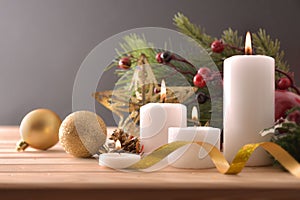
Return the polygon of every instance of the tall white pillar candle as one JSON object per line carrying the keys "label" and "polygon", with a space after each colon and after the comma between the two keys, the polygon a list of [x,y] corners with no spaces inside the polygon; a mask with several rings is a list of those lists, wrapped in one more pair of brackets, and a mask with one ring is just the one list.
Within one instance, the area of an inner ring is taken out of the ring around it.
{"label": "tall white pillar candle", "polygon": [[[232,161],[232,160],[242,146],[249,143],[254,143],[267,141],[271,138],[266,137],[262,137],[259,133],[261,130],[272,126],[274,122],[274,91],[275,89],[274,70],[275,63],[273,58],[267,56],[257,55],[238,55],[229,58],[224,61],[224,154],[228,161]],[[271,160],[268,154],[261,149],[257,149],[253,154],[247,164],[247,166],[260,166],[270,164]]]}
{"label": "tall white pillar candle", "polygon": [[157,148],[163,145],[168,143],[168,127],[187,127],[187,110],[185,105],[177,103],[148,103],[140,108],[140,132],[141,144],[144,145],[144,152],[146,155],[150,153]]}

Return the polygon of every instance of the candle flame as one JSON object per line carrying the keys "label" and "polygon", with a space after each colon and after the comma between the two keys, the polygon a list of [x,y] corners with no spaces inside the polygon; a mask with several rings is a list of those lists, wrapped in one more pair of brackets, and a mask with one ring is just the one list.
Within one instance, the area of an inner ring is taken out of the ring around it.
{"label": "candle flame", "polygon": [[195,105],[192,109],[192,120],[194,121],[198,121],[198,112],[196,107]]}
{"label": "candle flame", "polygon": [[251,39],[251,35],[249,31],[248,31],[246,35],[245,44],[245,54],[248,55],[252,55],[252,50]]}
{"label": "candle flame", "polygon": [[166,85],[164,80],[162,80],[161,85],[161,89],[160,96],[161,94],[160,98],[161,102],[165,102],[166,98]]}
{"label": "candle flame", "polygon": [[115,148],[116,150],[120,150],[121,148],[121,144],[119,140],[118,139],[115,143]]}

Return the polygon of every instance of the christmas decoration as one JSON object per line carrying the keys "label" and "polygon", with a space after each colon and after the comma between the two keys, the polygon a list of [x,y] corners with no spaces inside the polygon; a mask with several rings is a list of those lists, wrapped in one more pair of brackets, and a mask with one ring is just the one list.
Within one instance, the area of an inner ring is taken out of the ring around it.
{"label": "christmas decoration", "polygon": [[[177,87],[171,86],[167,86],[167,102],[196,102],[197,100],[195,93],[197,89],[190,86],[189,80],[196,74],[197,70],[193,65],[184,59],[177,56],[171,53],[149,48],[145,49],[139,50],[129,51],[133,58],[137,56],[145,55],[147,64],[142,64],[139,60],[141,59],[132,59],[133,63],[132,66],[137,66],[131,68],[135,71],[127,71],[125,75],[123,70],[116,69],[116,73],[120,75],[120,79],[116,84],[116,86],[120,87],[119,81],[125,86],[124,90],[134,89],[133,84],[143,84],[142,77],[143,76],[133,75],[141,72],[141,68],[146,70],[147,82],[158,83],[161,79],[165,78],[169,79],[169,83],[173,83]],[[115,88],[114,92],[118,98],[113,98],[110,91],[98,92],[92,95],[96,98],[96,100],[117,114],[120,118],[119,127],[128,130],[128,126],[123,124],[129,119],[125,119],[119,111],[122,111],[115,106],[126,104],[127,99],[125,98],[124,91],[118,90],[117,92]],[[160,84],[154,84],[154,86],[148,89],[145,85],[147,93],[145,95],[146,99],[145,103],[154,102],[159,102]],[[135,35],[130,36],[132,37],[126,37],[126,44],[122,45],[122,47],[126,47],[125,51],[127,51],[135,46],[134,42],[147,46],[149,44],[144,40]],[[171,63],[173,60],[184,65],[188,65],[183,69],[179,69],[178,66]],[[166,64],[163,66],[155,65],[156,62]],[[106,69],[109,70],[116,65],[113,64]],[[132,95],[130,103],[135,101]],[[180,86],[182,81],[186,86]],[[175,75],[178,71],[181,76]],[[189,72],[191,67],[194,72]],[[204,111],[210,108],[208,107],[205,109],[201,109]],[[128,112],[125,108],[122,112]],[[136,94],[135,90],[130,93]],[[146,55],[142,52],[146,52],[149,54]],[[189,98],[194,95],[194,99]],[[130,115],[134,112],[129,111]],[[139,107],[134,106],[138,108],[143,104],[141,103]],[[189,79],[185,78],[189,75]],[[172,101],[175,97],[176,101]],[[153,57],[148,56],[153,54]],[[138,119],[136,123],[138,126]],[[152,64],[149,64],[151,60]],[[169,69],[165,68],[169,66]],[[134,88],[140,88],[139,86]],[[115,100],[119,100],[116,103]],[[139,130],[135,130],[136,133]],[[203,114],[203,119],[205,119]]]}
{"label": "christmas decoration", "polygon": [[115,142],[119,141],[121,146],[120,145],[120,150],[124,150],[126,152],[134,153],[139,154],[143,151],[143,147],[140,143],[140,141],[139,137],[134,136],[127,133],[124,130],[120,129],[116,129],[110,137],[109,139],[114,141]]}
{"label": "christmas decoration", "polygon": [[212,42],[211,47],[212,51],[216,53],[220,53],[223,52],[224,48],[224,45],[222,41],[220,40],[214,40],[216,41]]}
{"label": "christmas decoration", "polygon": [[28,113],[23,119],[20,125],[20,129],[21,141],[18,142],[16,147],[17,151],[23,151],[29,146],[37,149],[44,150],[48,149],[54,145],[58,142],[58,133],[61,122],[61,120],[57,114],[50,110],[46,109],[37,109]]}
{"label": "christmas decoration", "polygon": [[293,73],[289,72],[284,72],[284,71],[277,68],[274,70],[280,75],[284,77],[282,77],[277,79],[276,84],[276,88],[282,90],[286,90],[290,89],[290,91],[292,91],[297,94],[300,95],[300,91],[298,87],[295,84],[294,78],[293,77]]}
{"label": "christmas decoration", "polygon": [[[139,58],[142,54],[146,57],[147,65],[152,70],[156,81],[172,73],[166,73],[163,67],[154,67],[154,63],[165,65],[183,75],[190,85],[194,86],[195,100],[198,104],[201,114],[200,120],[201,124],[205,124],[210,121],[212,108],[211,101],[212,98],[218,99],[218,103],[214,105],[214,111],[218,111],[222,112],[222,98],[223,94],[222,89],[223,83],[222,79],[223,73],[223,60],[234,55],[240,55],[245,53],[243,37],[239,35],[237,31],[230,29],[224,30],[220,38],[215,38],[205,33],[204,29],[199,26],[192,24],[187,17],[180,13],[174,16],[174,23],[180,32],[191,37],[202,47],[206,50],[218,68],[220,72],[214,72],[205,64],[193,65],[187,60],[192,58],[183,58],[177,55],[172,52],[153,48],[150,42],[146,41],[144,37],[133,34],[124,37],[124,42],[120,44],[122,51],[118,51],[117,62],[112,63],[106,70],[115,69],[117,76],[121,79],[115,84],[118,86],[122,85],[124,90],[120,90],[115,93],[118,98],[114,97],[111,91],[98,92],[93,95],[99,102],[119,115],[121,119],[119,127],[129,130],[125,124],[133,119],[137,119],[134,123],[128,123],[138,125],[138,110],[142,105],[129,104],[126,108],[122,105],[128,104],[128,95],[123,95],[125,88],[138,82],[142,83],[142,76],[134,76],[145,64],[139,62]],[[285,112],[295,106],[299,106],[299,90],[295,84],[293,76],[289,71],[289,66],[284,59],[284,53],[280,48],[280,44],[279,40],[273,40],[263,29],[259,29],[257,32],[252,34],[253,44],[253,54],[257,54],[266,55],[274,58],[276,67],[275,80],[276,89],[275,93],[276,119],[286,116]],[[139,86],[134,90],[130,91],[133,99],[139,97],[145,100],[151,96],[159,95],[160,87],[157,81],[154,86],[145,86],[144,89]],[[130,57],[131,65],[129,70],[120,69],[118,61],[125,57]],[[211,96],[207,87],[208,85],[214,87],[219,91],[218,96]],[[213,126],[222,128],[222,115],[216,122],[213,122]],[[160,98],[152,99],[150,102],[157,102]],[[188,97],[184,101],[177,99],[181,103],[185,101],[190,102]],[[177,82],[176,78],[172,78],[174,82]],[[140,100],[142,104],[148,102]],[[147,94],[142,92],[147,90]],[[129,107],[134,108],[129,111]],[[139,132],[136,128],[134,132]]]}
{"label": "christmas decoration", "polygon": [[[271,57],[263,55],[251,55],[252,50],[250,33],[246,33],[245,48],[245,55],[236,55],[224,60],[224,96],[223,100],[224,114],[224,124],[223,128],[224,138],[223,146],[225,158],[231,161],[240,147],[245,144],[250,143],[266,142],[270,140],[270,137],[262,137],[258,134],[261,130],[274,124],[274,107],[275,109],[274,95],[275,81],[274,83],[275,71],[275,60]],[[246,166],[263,166],[270,165],[272,161],[267,153],[262,150],[258,150],[252,158],[248,161]],[[255,81],[253,81],[253,77],[255,77]]]}
{"label": "christmas decoration", "polygon": [[160,52],[159,54],[162,62],[165,63],[169,63],[172,59],[173,57],[171,53],[167,51],[165,52]]}
{"label": "christmas decoration", "polygon": [[[243,43],[243,37],[238,35],[238,31],[235,31],[231,29],[224,30],[222,35],[220,39],[215,38],[205,33],[204,29],[201,27],[191,23],[187,17],[180,13],[174,16],[174,22],[179,31],[187,35],[192,38],[196,41],[209,52],[211,57],[218,67],[221,72],[223,67],[223,60],[234,55],[244,54]],[[289,66],[285,60],[284,62],[284,52],[280,48],[280,44],[279,40],[272,40],[270,36],[263,29],[259,29],[257,33],[252,33],[253,45],[256,54],[265,55],[275,58],[277,68],[286,72],[289,70]],[[277,76],[281,76],[278,73]]]}
{"label": "christmas decoration", "polygon": [[[151,43],[147,42],[144,38],[134,34],[124,37],[124,43],[120,44],[124,53],[119,52],[119,57],[117,60],[121,61],[125,58],[130,57],[132,70],[139,68],[141,63],[139,58],[142,53],[147,59],[147,63],[152,69],[156,77],[161,77],[166,76],[163,69],[153,67],[153,63],[161,63],[182,74],[189,83],[197,87],[196,95],[195,96],[197,101],[199,99],[199,107],[201,111],[201,116],[200,120],[202,124],[204,124],[211,119],[211,99],[207,88],[207,84],[214,86],[219,92],[219,97],[213,96],[216,100],[218,109],[221,114],[222,110],[222,81],[223,63],[224,59],[234,55],[244,54],[243,43],[243,38],[239,36],[237,31],[230,29],[224,31],[220,39],[214,38],[206,34],[201,27],[195,25],[190,22],[187,17],[179,13],[174,18],[174,24],[178,27],[179,31],[191,37],[203,47],[204,47],[218,67],[220,72],[211,72],[210,76],[202,74],[197,72],[199,68],[209,69],[210,68],[202,65],[198,66],[193,65],[185,58],[183,58],[171,52],[152,48]],[[270,36],[266,34],[265,30],[260,29],[258,32],[253,34],[253,42],[256,54],[268,55],[275,58],[277,69],[287,73],[289,67],[285,61],[283,60],[284,54],[280,49],[280,44],[278,40],[271,40]],[[131,76],[123,77],[124,73],[132,74],[135,72],[129,72],[126,70],[117,68],[115,71],[118,77],[122,78],[122,85],[129,85],[138,77]],[[97,93],[94,95],[99,102],[103,104],[103,94]],[[216,127],[222,127],[222,116],[213,123]],[[112,64],[106,69],[108,70],[116,66],[120,66],[118,62]],[[284,75],[277,71],[276,75],[277,79],[282,77]],[[157,84],[154,88],[154,94],[157,94]],[[144,96],[153,95],[149,93]],[[129,111],[130,116],[133,112]],[[175,83],[178,80],[173,79]],[[203,97],[203,93],[205,98],[200,98],[198,97]],[[111,97],[107,97],[109,100]]]}
{"label": "christmas decoration", "polygon": [[[146,55],[142,53],[136,59],[135,55],[131,55],[132,61],[136,60],[135,63],[137,66],[126,72],[118,81],[114,90],[112,91],[97,92],[92,95],[97,101],[116,114],[117,114],[120,119],[118,127],[123,129],[134,135],[139,135],[139,115],[140,107],[151,102],[160,102],[160,87],[159,83],[163,77],[170,82],[174,82],[169,78],[175,78],[179,82],[183,82],[182,86],[176,86],[167,86],[166,103],[174,103],[183,102],[193,95],[196,89],[190,86],[186,81],[184,76],[174,74],[174,69],[161,66],[151,66]],[[162,76],[155,74],[155,71],[163,71]],[[166,74],[170,74],[172,72],[172,76],[166,78]],[[156,54],[153,54],[154,58]]]}
{"label": "christmas decoration", "polygon": [[163,63],[164,62],[161,56],[161,54],[164,52],[160,52],[156,54],[156,61],[159,63]]}
{"label": "christmas decoration", "polygon": [[208,99],[209,101],[210,97],[204,93],[202,92],[198,92],[196,96],[196,99],[199,104],[204,104]]}
{"label": "christmas decoration", "polygon": [[[275,109],[275,120],[280,120],[281,117],[287,117],[287,111],[296,106],[300,106],[300,93],[294,81],[293,74],[289,72],[289,66],[284,59],[284,52],[280,48],[280,43],[278,39],[272,40],[265,30],[259,29],[260,30],[252,35],[255,54],[267,55],[273,57],[275,60],[276,69],[275,70],[276,74]],[[224,31],[220,39],[214,38],[206,34],[202,28],[191,23],[187,17],[180,13],[178,13],[174,18],[175,24],[181,32],[193,38],[203,47],[209,52],[212,58],[219,68],[221,73],[223,70],[223,60],[233,55],[243,54],[243,49],[241,48],[243,40],[238,34],[238,32],[230,29]],[[287,142],[284,144],[293,144],[287,149],[282,143],[277,142],[287,150],[290,148],[299,149],[300,144],[295,138],[294,142]],[[286,137],[286,141],[293,136]],[[291,152],[294,157],[297,156]],[[288,118],[293,118],[289,116]]]}
{"label": "christmas decoration", "polygon": [[300,107],[294,107],[286,112],[285,116],[287,116],[285,118],[281,118],[277,121],[273,127],[266,129],[261,132],[262,136],[269,135],[267,134],[272,134],[272,138],[271,141],[276,142],[274,143],[278,144],[289,153],[299,162],[300,162],[300,113]]}
{"label": "christmas decoration", "polygon": [[[174,18],[174,22],[177,27],[179,31],[191,37],[199,43],[203,47],[208,51],[221,72],[223,71],[223,60],[233,55],[237,55],[242,54],[244,50],[241,48],[243,40],[238,34],[238,32],[231,29],[225,30],[222,35],[221,39],[217,39],[210,36],[205,33],[203,29],[199,26],[192,24],[187,17],[180,13],[178,13]],[[256,54],[271,56],[275,59],[276,70],[276,88],[278,89],[285,90],[289,88],[290,91],[294,92],[299,95],[300,93],[294,82],[293,76],[289,73],[289,66],[284,59],[284,52],[280,48],[280,43],[278,39],[272,40],[270,36],[262,29],[258,29],[260,30],[252,35],[253,41],[254,50]],[[286,101],[286,99],[292,100],[284,95],[289,95],[291,94],[287,92],[284,94],[280,91],[276,96],[275,100],[281,103],[276,103],[276,113],[280,113],[282,114],[292,107],[289,106],[292,104],[295,106],[295,101]],[[278,119],[278,114],[276,114],[276,119]],[[282,105],[282,103],[287,104],[288,105]],[[280,98],[284,98],[281,101]]]}
{"label": "christmas decoration", "polygon": [[[192,142],[197,141],[205,141],[211,144],[220,150],[220,138],[221,130],[217,128],[196,126],[197,121],[198,121],[196,116],[198,115],[197,110],[194,110],[194,117],[192,117],[196,122],[194,126],[188,127],[172,127],[168,129],[168,139],[169,143],[177,141],[188,141]],[[178,168],[200,169],[211,168],[215,167],[207,152],[202,149],[198,144],[192,144],[187,147],[177,150],[168,156],[168,160],[171,166]]]}
{"label": "christmas decoration", "polygon": [[299,107],[300,105],[300,96],[292,92],[285,90],[276,90],[275,93],[275,121],[276,121],[283,117],[284,119],[286,116],[286,112],[294,107]]}
{"label": "christmas decoration", "polygon": [[207,80],[211,75],[211,70],[210,69],[206,67],[203,67],[199,69],[197,73],[198,74],[199,74],[206,78]]}
{"label": "christmas decoration", "polygon": [[206,86],[206,83],[202,75],[198,73],[194,76],[193,81],[194,85],[197,87],[202,88]]}
{"label": "christmas decoration", "polygon": [[119,152],[121,153],[104,153],[99,156],[99,165],[107,167],[114,169],[121,169],[126,168],[137,162],[141,159],[140,155],[129,153]]}
{"label": "christmas decoration", "polygon": [[77,111],[67,116],[63,121],[59,129],[59,140],[62,146],[66,152],[76,157],[90,157],[98,152],[98,149],[105,143],[107,131],[106,126],[103,120],[99,116],[92,112],[88,111]]}
{"label": "christmas decoration", "polygon": [[236,174],[240,173],[251,156],[256,149],[261,147],[271,155],[287,170],[293,175],[300,178],[300,164],[286,151],[278,145],[272,142],[264,142],[244,145],[237,153],[230,165],[228,162],[220,151],[210,143],[202,142],[195,142],[177,141],[165,145],[160,147],[150,154],[134,164],[128,167],[127,169],[140,170],[144,171],[144,170],[157,164],[164,159],[173,152],[182,147],[186,145],[195,144],[200,146],[205,149],[208,154],[215,165],[218,171],[223,174]]}
{"label": "christmas decoration", "polygon": [[290,86],[291,88],[291,82],[288,78],[284,77],[282,78],[280,78],[277,82],[277,88],[281,90],[287,90]]}
{"label": "christmas decoration", "polygon": [[131,59],[128,57],[124,57],[120,59],[119,62],[119,66],[118,64],[119,68],[124,69],[129,69],[131,66]]}

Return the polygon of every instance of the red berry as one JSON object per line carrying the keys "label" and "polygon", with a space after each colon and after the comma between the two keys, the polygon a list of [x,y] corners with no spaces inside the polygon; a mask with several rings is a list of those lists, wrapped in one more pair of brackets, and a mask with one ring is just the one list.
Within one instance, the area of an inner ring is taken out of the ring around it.
{"label": "red berry", "polygon": [[204,79],[203,80],[203,76],[197,73],[194,77],[193,80],[194,85],[197,87],[202,88],[206,86],[206,83]]}
{"label": "red berry", "polygon": [[212,51],[216,53],[220,53],[223,52],[224,48],[224,45],[222,41],[220,40],[215,40],[211,45],[211,47]]}
{"label": "red berry", "polygon": [[155,94],[157,94],[161,92],[161,90],[160,89],[155,87],[153,91],[154,91]]}
{"label": "red berry", "polygon": [[161,57],[162,52],[160,52],[156,54],[156,61],[159,63],[163,63],[163,59]]}
{"label": "red berry", "polygon": [[119,68],[124,69],[129,69],[131,66],[131,59],[128,57],[124,57],[120,59],[118,65]]}
{"label": "red berry", "polygon": [[203,67],[199,69],[197,73],[201,75],[205,78],[212,76],[211,75],[211,70],[210,69],[206,67]]}
{"label": "red berry", "polygon": [[277,88],[281,90],[286,90],[291,86],[291,82],[289,78],[285,77],[281,78],[280,78],[277,83]]}
{"label": "red berry", "polygon": [[156,85],[159,87],[154,87],[153,91],[156,95],[157,94],[161,92],[160,87],[161,89],[161,84]]}

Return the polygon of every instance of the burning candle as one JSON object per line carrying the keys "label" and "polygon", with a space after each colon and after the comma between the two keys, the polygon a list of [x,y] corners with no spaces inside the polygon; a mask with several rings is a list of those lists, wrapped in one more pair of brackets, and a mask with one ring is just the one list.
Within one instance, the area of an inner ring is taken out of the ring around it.
{"label": "burning candle", "polygon": [[118,139],[115,143],[115,148],[116,150],[120,150],[121,148],[121,144],[119,140]]}
{"label": "burning candle", "polygon": [[[197,144],[192,144],[190,145],[186,145],[175,151],[168,156],[168,160],[170,164],[174,167],[179,168],[191,168],[198,169],[211,168],[215,166],[211,160],[207,152]],[[220,129],[216,128],[208,127],[195,126],[193,127],[187,127],[183,128],[177,127],[170,127],[168,133],[168,142],[170,143],[176,141],[201,141],[209,143],[213,145],[218,149],[220,149]],[[195,106],[192,110],[192,119],[196,122],[198,122],[198,112]]]}
{"label": "burning candle", "polygon": [[166,97],[166,85],[164,80],[162,80],[161,85],[160,100],[162,103],[165,103]]}
{"label": "burning candle", "polygon": [[163,145],[168,143],[168,127],[187,127],[187,110],[185,105],[177,103],[164,103],[166,99],[166,88],[164,80],[162,80],[161,89],[161,103],[149,103],[141,107],[140,112],[140,132],[141,144],[144,145],[144,151],[145,155],[150,153],[157,148]]}
{"label": "burning candle", "polygon": [[196,106],[193,106],[192,111],[192,120],[195,126],[201,123],[199,121],[198,118],[198,112]]}
{"label": "burning candle", "polygon": [[[261,130],[272,126],[274,122],[274,92],[275,88],[274,83],[274,70],[275,63],[273,58],[261,55],[252,55],[251,38],[249,31],[246,36],[245,49],[245,55],[238,55],[230,57],[224,61],[224,154],[228,161],[231,161],[242,146],[248,143],[254,143],[267,141],[271,138],[266,137],[262,137],[258,134]],[[270,164],[271,162],[268,155],[261,149],[255,151],[255,152],[248,162],[246,166],[258,166]]]}
{"label": "burning candle", "polygon": [[140,156],[140,155],[128,153],[119,153],[118,150],[119,152],[121,148],[121,144],[119,140],[118,139],[115,143],[115,151],[114,153],[110,152],[111,153],[106,153],[100,154],[99,159],[99,165],[104,166],[115,169],[122,169],[128,167],[137,162],[141,159]]}

